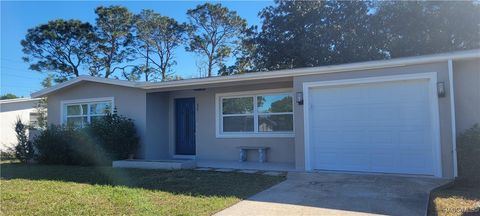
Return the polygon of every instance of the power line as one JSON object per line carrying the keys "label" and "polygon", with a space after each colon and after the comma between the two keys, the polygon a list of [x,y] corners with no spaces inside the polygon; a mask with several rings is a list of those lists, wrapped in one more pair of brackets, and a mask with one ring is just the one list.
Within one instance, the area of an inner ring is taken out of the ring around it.
{"label": "power line", "polygon": [[3,62],[4,61],[11,62],[15,62],[23,64],[27,64],[27,63],[23,61],[17,60],[6,58],[0,58],[2,61]]}
{"label": "power line", "polygon": [[[27,76],[15,74],[11,74],[3,75],[2,73],[2,79],[5,77],[17,77],[26,79],[39,80],[39,78],[38,78]],[[40,79],[42,79],[41,77]]]}
{"label": "power line", "polygon": [[11,88],[26,88],[30,89],[34,88],[38,88],[39,87],[34,87],[30,85],[31,86],[19,85],[15,85],[1,84],[2,88],[8,87]]}
{"label": "power line", "polygon": [[10,67],[2,65],[1,67],[0,65],[0,68],[7,69],[16,70],[29,71],[29,69],[27,68],[25,69],[24,67],[23,69],[19,68]]}

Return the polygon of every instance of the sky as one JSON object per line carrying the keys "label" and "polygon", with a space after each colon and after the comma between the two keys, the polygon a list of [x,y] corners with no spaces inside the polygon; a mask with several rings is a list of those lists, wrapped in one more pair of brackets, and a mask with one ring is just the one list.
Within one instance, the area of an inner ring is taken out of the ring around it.
{"label": "sky", "polygon": [[[94,24],[96,15],[95,17],[94,9],[99,6],[121,5],[127,7],[132,13],[137,13],[144,9],[151,9],[165,16],[171,17],[180,22],[187,22],[186,11],[200,4],[204,3],[204,1],[150,1],[146,2],[140,1],[85,1],[81,2],[75,1],[0,1],[0,20],[1,18],[0,45],[1,54],[0,63],[0,96],[8,93],[12,93],[18,96],[29,97],[31,93],[42,89],[41,82],[48,74],[29,70],[29,65],[21,60],[23,55],[21,48],[20,42],[24,37],[28,29],[55,19],[77,19]],[[274,4],[272,1],[223,1],[222,4],[231,10],[235,10],[242,17],[247,20],[248,25],[259,25],[261,21],[257,14],[261,9]],[[197,54],[186,52],[183,46],[175,51],[177,65],[172,68],[175,73],[185,78],[199,77],[197,63],[202,59]],[[229,63],[234,62],[230,58]]]}

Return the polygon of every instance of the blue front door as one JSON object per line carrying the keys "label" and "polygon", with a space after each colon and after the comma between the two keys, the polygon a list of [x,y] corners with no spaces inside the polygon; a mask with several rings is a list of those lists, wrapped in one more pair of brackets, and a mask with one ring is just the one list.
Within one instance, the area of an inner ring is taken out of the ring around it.
{"label": "blue front door", "polygon": [[195,155],[195,98],[182,98],[178,99],[175,99],[175,110],[176,136],[175,155]]}

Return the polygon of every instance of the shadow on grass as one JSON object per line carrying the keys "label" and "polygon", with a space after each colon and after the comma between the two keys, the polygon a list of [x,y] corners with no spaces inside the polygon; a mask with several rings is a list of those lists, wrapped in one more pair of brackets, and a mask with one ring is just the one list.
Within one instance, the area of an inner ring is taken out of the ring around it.
{"label": "shadow on grass", "polygon": [[2,179],[50,180],[54,181],[84,183],[88,184],[97,185],[126,186],[126,187],[160,191],[193,196],[219,196],[223,197],[228,196],[244,199],[254,194],[270,187],[284,180],[284,177],[278,177],[254,174],[209,172],[188,170],[174,170],[170,171],[162,170],[120,169],[108,167],[92,167],[72,166],[50,165],[28,165],[16,163],[0,164],[0,175]]}

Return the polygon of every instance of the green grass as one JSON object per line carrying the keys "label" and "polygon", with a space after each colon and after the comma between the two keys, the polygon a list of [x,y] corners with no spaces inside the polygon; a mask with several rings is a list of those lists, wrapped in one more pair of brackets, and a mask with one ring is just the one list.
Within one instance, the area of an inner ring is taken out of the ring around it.
{"label": "green grass", "polygon": [[171,171],[128,169],[115,169],[108,167],[89,167],[42,165],[29,165],[6,163],[2,163],[0,185],[1,215],[211,215],[273,185],[283,181],[285,177],[278,177],[253,174],[211,172],[187,170]]}

